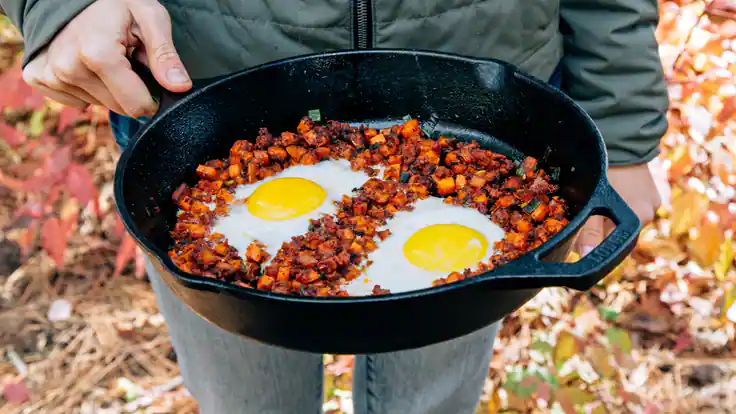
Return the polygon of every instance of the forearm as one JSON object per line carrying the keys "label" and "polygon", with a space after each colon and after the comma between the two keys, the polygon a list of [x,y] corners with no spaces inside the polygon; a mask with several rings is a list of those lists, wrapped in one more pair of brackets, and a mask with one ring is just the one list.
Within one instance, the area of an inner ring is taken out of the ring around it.
{"label": "forearm", "polygon": [[596,122],[606,141],[610,165],[628,165],[645,163],[656,156],[660,139],[667,129],[666,113],[668,102],[662,67],[654,34],[658,17],[657,0],[562,0],[561,15],[565,49],[563,61],[564,69],[564,87],[567,93],[581,105]]}

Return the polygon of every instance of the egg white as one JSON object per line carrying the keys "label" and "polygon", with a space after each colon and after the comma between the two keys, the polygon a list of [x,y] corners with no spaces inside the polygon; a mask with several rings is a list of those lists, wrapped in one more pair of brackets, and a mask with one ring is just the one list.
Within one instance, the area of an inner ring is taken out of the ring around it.
{"label": "egg white", "polygon": [[[301,165],[290,167],[275,175],[255,183],[241,185],[236,188],[235,195],[229,214],[218,218],[214,224],[211,232],[223,234],[230,245],[236,248],[241,256],[245,255],[247,247],[255,241],[262,243],[272,259],[284,243],[290,241],[292,237],[308,233],[310,220],[336,213],[335,201],[339,201],[343,195],[351,195],[354,188],[361,187],[370,177],[362,171],[357,172],[352,170],[348,160],[326,160],[314,165]],[[308,213],[292,219],[280,221],[272,221],[264,220],[253,215],[248,211],[247,204],[236,202],[246,199],[261,185],[278,178],[301,178],[310,180],[321,186],[326,191],[326,196],[322,204]]]}
{"label": "egg white", "polygon": [[367,260],[372,262],[361,276],[345,285],[345,290],[352,296],[370,295],[374,286],[379,285],[384,289],[388,289],[393,293],[403,292],[431,287],[433,280],[448,276],[448,272],[424,270],[410,263],[403,254],[404,245],[413,234],[425,227],[437,224],[457,224],[476,230],[486,238],[488,246],[485,256],[478,262],[487,262],[493,254],[495,242],[502,240],[506,233],[501,228],[475,209],[447,204],[441,198],[432,197],[416,202],[414,210],[398,212],[383,228],[391,229],[391,235],[385,240],[379,243],[377,249],[368,256]]}

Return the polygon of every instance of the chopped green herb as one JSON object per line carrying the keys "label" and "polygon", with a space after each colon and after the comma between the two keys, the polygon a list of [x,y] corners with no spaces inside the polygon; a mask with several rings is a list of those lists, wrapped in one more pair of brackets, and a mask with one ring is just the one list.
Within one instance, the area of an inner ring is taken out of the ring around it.
{"label": "chopped green herb", "polygon": [[233,184],[235,182],[232,180],[227,180],[225,183],[226,186],[229,186]]}
{"label": "chopped green herb", "polygon": [[411,176],[412,175],[408,172],[401,172],[400,177],[400,182],[405,183],[407,183],[409,180]]}
{"label": "chopped green herb", "polygon": [[529,214],[533,213],[538,207],[541,203],[536,199],[534,199],[525,206],[524,207],[524,211]]}
{"label": "chopped green herb", "polygon": [[407,115],[404,116],[403,119],[405,122],[408,121],[409,121],[413,119],[412,116],[407,114]]}
{"label": "chopped green herb", "polygon": [[322,118],[321,117],[321,113],[319,109],[315,109],[308,111],[308,116],[312,121],[316,122],[320,122]]}
{"label": "chopped green herb", "polygon": [[516,175],[520,177],[524,177],[525,173],[523,167],[518,167],[516,171]]}
{"label": "chopped green herb", "polygon": [[571,167],[571,171],[570,169],[571,172],[575,172],[575,167]]}

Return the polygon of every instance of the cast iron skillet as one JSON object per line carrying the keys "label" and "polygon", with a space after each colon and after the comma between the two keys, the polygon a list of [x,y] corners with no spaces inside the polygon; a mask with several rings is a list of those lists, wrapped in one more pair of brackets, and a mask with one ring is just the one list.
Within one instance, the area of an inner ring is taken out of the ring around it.
{"label": "cast iron skillet", "polygon": [[[416,348],[465,335],[499,320],[520,307],[546,286],[563,286],[581,290],[589,289],[624,259],[634,246],[641,222],[610,185],[606,176],[607,160],[601,135],[589,117],[566,95],[501,61],[475,59],[440,53],[404,50],[371,50],[328,53],[277,61],[214,80],[195,82],[194,91],[181,95],[163,94],[159,113],[137,135],[121,157],[115,175],[115,194],[122,221],[150,259],[149,272],[158,273],[179,299],[204,318],[225,330],[262,342],[288,348],[321,353],[373,353]],[[559,184],[574,216],[568,226],[543,246],[492,272],[442,287],[375,297],[335,298],[305,298],[248,289],[212,279],[188,274],[176,268],[168,256],[176,209],[170,195],[181,182],[196,182],[195,166],[210,159],[226,157],[235,139],[254,139],[262,126],[276,133],[292,129],[309,110],[320,108],[323,118],[375,125],[399,122],[407,113],[420,119],[425,131],[450,133],[463,139],[476,139],[485,147],[518,158],[524,154],[544,160],[543,166],[560,167]],[[562,263],[577,230],[591,214],[606,216],[618,225],[611,235],[585,258],[573,264]]]}

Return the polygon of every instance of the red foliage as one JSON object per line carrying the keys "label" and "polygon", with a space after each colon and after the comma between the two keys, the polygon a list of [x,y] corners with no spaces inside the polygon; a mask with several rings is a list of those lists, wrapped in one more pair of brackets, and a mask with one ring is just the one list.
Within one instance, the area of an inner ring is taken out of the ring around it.
{"label": "red foliage", "polygon": [[26,136],[17,131],[16,129],[10,126],[6,123],[0,120],[0,138],[8,144],[13,147],[18,147],[26,142]]}
{"label": "red foliage", "polygon": [[87,168],[79,164],[70,164],[66,177],[66,185],[71,195],[76,198],[81,205],[85,206],[92,202],[93,202],[93,211],[99,215],[98,192],[91,176]]}
{"label": "red foliage", "polygon": [[64,254],[67,244],[65,236],[66,236],[61,224],[57,218],[50,218],[44,221],[41,232],[41,246],[56,263],[60,268],[64,263]]}
{"label": "red foliage", "polygon": [[42,106],[44,102],[44,97],[33,89],[22,80],[22,71],[21,62],[19,59],[17,64],[0,75],[0,103],[0,108],[6,107],[15,108],[36,108]]}
{"label": "red foliage", "polygon": [[127,264],[135,257],[136,251],[136,246],[135,241],[127,232],[123,238],[120,248],[118,250],[115,261],[115,268],[112,277],[115,278],[120,275],[120,274]]}

